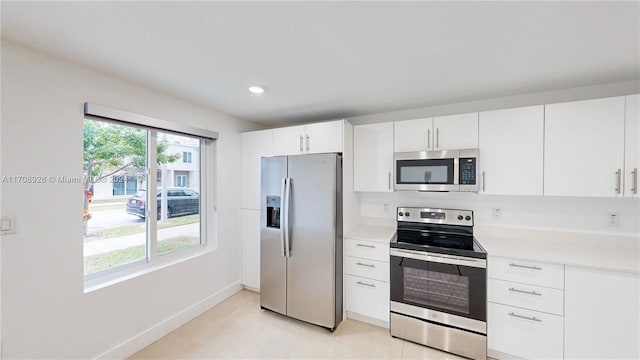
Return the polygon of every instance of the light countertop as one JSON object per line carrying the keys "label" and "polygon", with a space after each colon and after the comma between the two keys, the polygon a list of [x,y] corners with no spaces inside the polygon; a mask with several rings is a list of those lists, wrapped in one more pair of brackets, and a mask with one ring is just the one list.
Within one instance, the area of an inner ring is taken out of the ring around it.
{"label": "light countertop", "polygon": [[500,227],[487,227],[475,226],[474,235],[485,249],[490,257],[494,256],[515,258],[577,266],[596,268],[606,270],[640,273],[640,237],[630,235],[615,235],[594,233],[559,231],[536,229]]}
{"label": "light countertop", "polygon": [[358,240],[373,241],[389,243],[396,237],[396,223],[392,221],[391,222],[384,219],[373,219],[369,220],[365,219],[362,223],[353,229],[345,233],[344,238],[356,239]]}

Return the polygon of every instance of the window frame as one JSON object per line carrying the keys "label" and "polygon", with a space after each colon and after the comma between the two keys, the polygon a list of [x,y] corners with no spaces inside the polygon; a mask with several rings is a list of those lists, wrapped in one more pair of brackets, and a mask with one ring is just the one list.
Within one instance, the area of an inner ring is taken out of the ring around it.
{"label": "window frame", "polygon": [[140,260],[83,276],[85,293],[144,274],[217,250],[217,196],[216,192],[217,156],[217,146],[218,133],[207,130],[195,128],[145,116],[86,103],[84,103],[84,119],[95,120],[125,126],[141,128],[147,132],[147,187],[146,192],[148,204],[154,204],[157,198],[156,192],[147,190],[157,188],[157,177],[149,174],[157,174],[157,136],[159,131],[197,138],[200,143],[199,169],[200,181],[199,197],[200,205],[200,244],[191,246],[164,254],[157,254],[157,210],[155,206],[147,207],[147,218],[154,220],[146,223],[146,255],[145,259]]}

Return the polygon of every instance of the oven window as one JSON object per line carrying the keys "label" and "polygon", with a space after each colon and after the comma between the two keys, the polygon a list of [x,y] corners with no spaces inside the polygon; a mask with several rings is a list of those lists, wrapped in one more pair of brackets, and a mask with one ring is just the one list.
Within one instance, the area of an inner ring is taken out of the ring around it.
{"label": "oven window", "polygon": [[406,267],[403,272],[404,292],[404,300],[414,303],[437,308],[450,310],[465,314],[469,314],[469,278],[465,276]]}

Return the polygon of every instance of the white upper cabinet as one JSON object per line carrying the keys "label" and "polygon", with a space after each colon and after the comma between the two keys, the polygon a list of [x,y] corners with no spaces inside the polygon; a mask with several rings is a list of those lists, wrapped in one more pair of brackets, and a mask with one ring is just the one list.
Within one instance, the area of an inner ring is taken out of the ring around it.
{"label": "white upper cabinet", "polygon": [[359,191],[382,192],[391,192],[393,188],[393,181],[392,177],[393,169],[393,122],[385,123],[354,126],[354,190]]}
{"label": "white upper cabinet", "polygon": [[463,149],[464,148],[478,148],[478,113],[472,113],[462,114],[433,118],[433,150]]}
{"label": "white upper cabinet", "polygon": [[315,153],[342,152],[343,136],[343,120],[334,121],[297,126],[273,129],[273,147],[275,156]]}
{"label": "white upper cabinet", "polygon": [[622,175],[624,164],[624,148],[625,96],[600,99],[545,105],[545,148],[544,171],[544,194],[554,196],[582,196],[611,197],[622,196]]}
{"label": "white upper cabinet", "polygon": [[273,155],[273,149],[272,145],[273,135],[273,130],[263,130],[243,133],[241,134],[242,150],[241,156],[242,188],[242,208],[260,210],[261,175],[261,157],[268,157]]}
{"label": "white upper cabinet", "polygon": [[478,147],[478,113],[469,113],[449,116],[399,121],[394,123],[394,152],[422,151],[443,150],[467,148],[474,148]]}
{"label": "white upper cabinet", "polygon": [[625,159],[624,182],[624,197],[639,197],[638,180],[640,168],[640,95],[631,95],[626,97],[625,133]]}
{"label": "white upper cabinet", "polygon": [[543,195],[544,125],[544,105],[484,112],[479,112],[479,139],[480,157],[479,161],[481,193],[488,194],[515,195]]}
{"label": "white upper cabinet", "polygon": [[394,152],[404,152],[425,151],[432,150],[432,143],[431,138],[433,123],[433,118],[427,118],[423,119],[419,119],[399,121],[394,123]]}

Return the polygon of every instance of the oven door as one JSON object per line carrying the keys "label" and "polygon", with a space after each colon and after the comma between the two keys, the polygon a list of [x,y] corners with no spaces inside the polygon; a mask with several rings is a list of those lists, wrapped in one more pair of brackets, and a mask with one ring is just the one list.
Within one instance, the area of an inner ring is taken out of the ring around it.
{"label": "oven door", "polygon": [[395,190],[442,191],[455,191],[459,190],[459,168],[458,159],[459,151],[455,150],[447,151],[414,152],[400,153],[395,153],[394,158]]}
{"label": "oven door", "polygon": [[446,324],[486,334],[486,260],[418,251],[392,248],[390,252],[390,287],[391,311]]}

